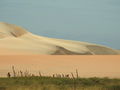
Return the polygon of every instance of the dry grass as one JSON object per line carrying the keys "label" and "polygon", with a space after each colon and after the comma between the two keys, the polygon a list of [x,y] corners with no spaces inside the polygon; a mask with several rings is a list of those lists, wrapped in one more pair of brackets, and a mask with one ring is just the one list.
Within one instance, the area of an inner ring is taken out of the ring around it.
{"label": "dry grass", "polygon": [[16,71],[14,66],[12,66],[12,71],[14,72],[9,74],[11,75],[7,78],[0,78],[0,90],[120,90],[120,79],[116,79],[102,78],[95,78],[97,77],[89,78],[81,78],[79,77],[79,73],[77,69],[76,71],[75,75],[74,73],[68,74],[54,74],[50,76],[45,76],[40,73],[42,72],[38,72],[38,75],[35,75],[31,73],[28,71],[24,71],[24,72],[20,70],[21,71]]}

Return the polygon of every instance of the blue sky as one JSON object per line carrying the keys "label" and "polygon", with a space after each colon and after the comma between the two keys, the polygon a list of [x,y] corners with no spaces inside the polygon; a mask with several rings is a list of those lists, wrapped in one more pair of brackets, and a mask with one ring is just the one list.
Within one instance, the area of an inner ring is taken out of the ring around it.
{"label": "blue sky", "polygon": [[14,24],[19,25],[27,29],[31,32],[40,35],[49,37],[67,39],[72,40],[85,41],[93,43],[102,44],[113,48],[120,49],[120,0],[0,0],[0,21]]}

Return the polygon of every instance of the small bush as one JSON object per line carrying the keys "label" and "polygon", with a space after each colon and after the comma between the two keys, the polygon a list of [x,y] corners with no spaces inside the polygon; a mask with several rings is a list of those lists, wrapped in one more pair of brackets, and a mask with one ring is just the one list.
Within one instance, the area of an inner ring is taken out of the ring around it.
{"label": "small bush", "polygon": [[1,87],[0,85],[0,90],[6,90],[6,87]]}
{"label": "small bush", "polygon": [[110,86],[107,86],[106,89],[111,90],[120,90],[120,85],[114,85]]}

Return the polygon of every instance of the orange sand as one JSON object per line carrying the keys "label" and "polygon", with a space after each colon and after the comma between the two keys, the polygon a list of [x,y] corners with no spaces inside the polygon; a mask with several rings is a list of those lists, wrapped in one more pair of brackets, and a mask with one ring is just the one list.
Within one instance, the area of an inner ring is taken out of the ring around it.
{"label": "orange sand", "polygon": [[23,71],[28,70],[32,73],[38,74],[38,71],[42,71],[40,72],[45,75],[49,75],[57,73],[62,74],[60,73],[68,74],[72,72],[75,73],[75,71],[77,68],[79,72],[79,76],[84,77],[95,77],[93,76],[102,77],[119,78],[120,78],[120,55],[85,55],[81,56],[77,55],[71,56],[65,55],[61,56],[59,55],[55,56],[49,55],[1,55],[0,58],[0,76],[6,76],[6,74],[8,71],[12,72],[11,67],[13,65],[15,66],[16,70],[21,70]]}

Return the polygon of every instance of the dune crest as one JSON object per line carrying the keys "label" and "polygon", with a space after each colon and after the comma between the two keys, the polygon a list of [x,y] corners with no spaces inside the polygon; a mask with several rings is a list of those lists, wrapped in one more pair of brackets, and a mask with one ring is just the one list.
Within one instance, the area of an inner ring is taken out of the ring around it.
{"label": "dune crest", "polygon": [[27,33],[28,32],[24,29],[15,25],[6,23],[0,22],[0,38],[3,37],[8,36],[19,37]]}
{"label": "dune crest", "polygon": [[12,24],[4,23],[1,22],[0,25],[0,55],[8,54],[6,55],[13,54],[36,54],[53,55],[116,55],[120,54],[120,52],[118,51],[105,46],[93,44],[85,42],[74,41],[70,40],[57,39],[44,37],[42,36],[38,36],[31,33],[26,30],[25,29],[18,26]]}

